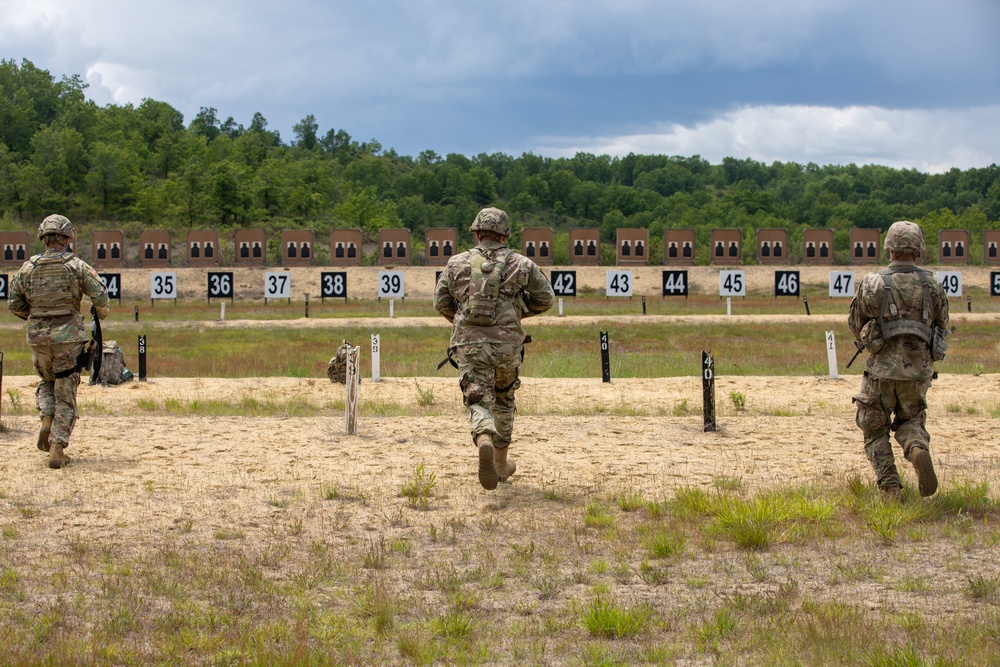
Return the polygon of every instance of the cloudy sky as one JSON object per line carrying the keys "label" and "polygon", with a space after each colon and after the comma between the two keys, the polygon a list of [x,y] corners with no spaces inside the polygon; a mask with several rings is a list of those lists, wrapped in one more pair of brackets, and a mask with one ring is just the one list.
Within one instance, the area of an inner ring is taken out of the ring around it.
{"label": "cloudy sky", "polygon": [[715,163],[727,156],[821,164],[874,163],[932,172],[1000,164],[1000,0],[503,0],[244,0],[0,0],[0,59],[29,60],[57,77],[78,74],[89,84],[88,94],[98,105],[134,103],[148,97],[171,104],[190,121],[202,106],[247,126],[257,110],[290,142],[293,124],[312,113],[321,131],[344,129],[358,142],[374,139],[400,153],[532,153],[555,157],[577,153],[700,155]]}

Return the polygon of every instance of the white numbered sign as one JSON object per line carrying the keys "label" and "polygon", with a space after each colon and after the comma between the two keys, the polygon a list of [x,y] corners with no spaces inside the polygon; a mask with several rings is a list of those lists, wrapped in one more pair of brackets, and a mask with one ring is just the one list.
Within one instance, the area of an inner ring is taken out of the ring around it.
{"label": "white numbered sign", "polygon": [[265,272],[264,277],[264,294],[265,298],[283,298],[290,299],[291,293],[291,286],[290,273],[286,271],[280,272]]}
{"label": "white numbered sign", "polygon": [[405,285],[403,272],[399,271],[380,271],[378,274],[378,298],[401,298],[405,296]]}
{"label": "white numbered sign", "polygon": [[685,270],[664,270],[662,273],[662,296],[688,296],[688,272]]}
{"label": "white numbered sign", "polygon": [[177,285],[176,272],[153,272],[150,277],[151,281],[151,299],[177,299]]}
{"label": "white numbered sign", "polygon": [[1000,296],[1000,272],[991,272],[990,277],[990,295],[994,297]]}
{"label": "white numbered sign", "polygon": [[855,291],[854,272],[831,271],[829,275],[829,297],[833,298],[842,297],[853,298]]}
{"label": "white numbered sign", "polygon": [[347,298],[347,272],[322,272],[321,277],[321,297],[326,298]]}
{"label": "white numbered sign", "polygon": [[110,299],[120,299],[120,291],[121,281],[120,274],[116,273],[109,273],[107,274],[100,274],[99,277],[106,287],[108,295]]}
{"label": "white numbered sign", "polygon": [[962,297],[962,275],[961,271],[939,271],[936,275],[938,280],[941,284],[945,292],[948,297]]}
{"label": "white numbered sign", "polygon": [[730,297],[736,296],[741,297],[746,297],[746,284],[745,271],[741,270],[722,270],[719,275],[720,281],[719,295]]}
{"label": "white numbered sign", "polygon": [[556,296],[571,296],[575,297],[577,293],[576,271],[559,271],[553,270],[551,273],[551,283],[553,291]]}
{"label": "white numbered sign", "polygon": [[775,297],[784,296],[791,296],[795,297],[799,296],[800,275],[798,271],[775,271],[775,284],[774,291]]}
{"label": "white numbered sign", "polygon": [[0,300],[8,300],[8,294],[9,278],[8,274],[0,274]]}
{"label": "white numbered sign", "polygon": [[234,294],[233,281],[233,272],[209,272],[207,275],[207,290],[209,298],[233,298]]}
{"label": "white numbered sign", "polygon": [[606,276],[606,296],[628,297],[632,297],[633,284],[633,277],[631,271],[623,270],[608,270]]}

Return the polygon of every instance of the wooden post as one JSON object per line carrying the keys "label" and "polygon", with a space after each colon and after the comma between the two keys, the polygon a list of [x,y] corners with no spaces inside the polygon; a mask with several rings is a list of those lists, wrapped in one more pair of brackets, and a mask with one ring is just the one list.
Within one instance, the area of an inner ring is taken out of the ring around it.
{"label": "wooden post", "polygon": [[359,408],[358,395],[360,376],[359,369],[360,347],[351,347],[347,353],[346,376],[345,423],[345,435],[357,435],[358,412]]}
{"label": "wooden post", "polygon": [[715,381],[714,366],[714,358],[711,352],[707,353],[703,351],[702,356],[703,403],[704,421],[704,431],[716,431]]}

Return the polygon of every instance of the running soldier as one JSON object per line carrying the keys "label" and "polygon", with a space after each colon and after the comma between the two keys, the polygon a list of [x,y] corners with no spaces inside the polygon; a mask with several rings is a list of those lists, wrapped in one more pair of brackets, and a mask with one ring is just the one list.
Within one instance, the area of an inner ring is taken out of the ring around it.
{"label": "running soldier", "polygon": [[911,221],[898,221],[889,228],[884,242],[891,259],[888,267],[865,277],[851,303],[848,324],[858,347],[869,352],[860,392],[852,398],[857,407],[857,423],[864,435],[864,449],[876,475],[878,489],[894,497],[901,496],[902,482],[895,465],[890,436],[893,431],[906,459],[912,463],[917,474],[919,491],[922,496],[934,495],[938,485],[929,449],[930,437],[926,429],[926,394],[935,375],[933,363],[943,359],[947,348],[945,337],[948,333],[949,307],[946,294],[932,273],[917,267],[914,262],[925,252],[925,242],[921,228]]}
{"label": "running soldier", "polygon": [[504,246],[512,231],[507,214],[496,207],[481,210],[470,227],[477,244],[474,248],[450,259],[437,284],[434,299],[435,309],[454,325],[449,348],[449,357],[458,368],[464,403],[468,409],[470,432],[479,451],[479,480],[484,489],[491,490],[514,474],[517,465],[506,457],[511,443],[515,410],[515,392],[520,385],[518,374],[526,338],[520,323],[522,319],[545,312],[553,303],[554,295],[549,282],[535,263]]}
{"label": "running soldier", "polygon": [[67,249],[67,245],[76,237],[71,221],[61,215],[51,215],[42,220],[37,236],[45,245],[44,252],[29,259],[12,278],[8,308],[16,316],[27,321],[27,342],[31,350],[34,369],[41,378],[36,391],[36,403],[42,420],[37,442],[38,449],[49,453],[49,468],[61,468],[70,461],[64,452],[78,417],[76,398],[85,347],[89,339],[80,310],[82,295],[90,297],[99,318],[104,319],[110,311],[107,290],[94,269]]}

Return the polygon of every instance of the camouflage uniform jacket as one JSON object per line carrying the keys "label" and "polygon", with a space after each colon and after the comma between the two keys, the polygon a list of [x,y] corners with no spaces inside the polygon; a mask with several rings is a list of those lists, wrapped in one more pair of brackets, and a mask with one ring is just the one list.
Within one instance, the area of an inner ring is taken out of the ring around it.
{"label": "camouflage uniform jacket", "polygon": [[[525,336],[520,321],[524,318],[543,313],[553,305],[554,294],[546,277],[534,262],[491,239],[484,239],[481,244],[450,259],[437,284],[434,296],[434,308],[454,325],[451,340],[451,346],[490,341],[501,343],[522,344]],[[484,326],[470,324],[464,321],[465,306],[468,302],[474,252],[494,257],[505,250],[506,254],[501,270],[501,278],[495,324]]]}
{"label": "camouflage uniform jacket", "polygon": [[27,341],[29,345],[46,345],[89,341],[89,337],[79,308],[83,295],[90,297],[101,320],[107,315],[110,309],[107,290],[97,273],[89,264],[71,253],[48,248],[45,253],[33,256],[15,274],[11,281],[8,310],[19,318],[27,320]]}
{"label": "camouflage uniform jacket", "polygon": [[[888,339],[881,350],[868,356],[865,372],[876,378],[900,380],[928,381],[932,378],[934,370],[930,347],[922,339],[912,335],[900,335]],[[922,320],[923,300],[923,290],[919,272],[927,274],[930,298],[928,324],[942,330],[947,328],[949,320],[949,308],[947,296],[933,274],[920,268],[906,272],[893,272],[891,279],[891,288],[893,299],[901,318],[918,321]],[[885,300],[885,282],[878,272],[866,275],[851,303],[848,324],[854,338],[861,342],[863,326],[882,315]],[[892,261],[888,269],[914,267],[912,262]]]}

